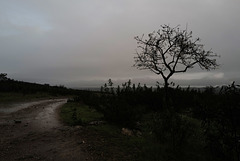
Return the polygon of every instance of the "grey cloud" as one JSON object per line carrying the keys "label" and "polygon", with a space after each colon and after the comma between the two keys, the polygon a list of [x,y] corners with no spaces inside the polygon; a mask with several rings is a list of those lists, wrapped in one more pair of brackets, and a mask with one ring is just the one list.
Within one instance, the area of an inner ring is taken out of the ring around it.
{"label": "grey cloud", "polygon": [[[71,0],[67,1],[63,0],[54,0],[50,1],[46,0],[36,1],[28,0],[24,1],[11,0],[9,1],[0,1],[0,72],[7,72],[13,78],[31,81],[36,81],[58,84],[64,83],[70,86],[77,85],[95,84],[99,81],[106,80],[110,78],[120,81],[129,78],[140,81],[147,82],[154,83],[157,79],[152,77],[158,77],[148,71],[139,71],[131,66],[134,64],[133,57],[137,45],[133,37],[146,34],[158,29],[160,25],[167,24],[174,26],[180,24],[184,29],[187,24],[189,30],[193,30],[193,36],[202,38],[202,43],[205,44],[206,49],[211,49],[222,56],[217,60],[222,64],[221,68],[209,73],[224,73],[221,83],[227,82],[232,79],[239,80],[239,52],[240,32],[238,32],[240,25],[239,19],[240,7],[240,2],[232,0],[205,0],[201,1],[187,0],[182,1],[174,0],[151,0],[147,1],[143,0],[133,1],[101,0],[85,1]],[[219,80],[212,78],[192,79],[189,77],[190,80],[175,80],[179,82],[191,82],[194,84],[207,84]],[[202,71],[197,68],[195,68],[187,73],[197,73]]]}

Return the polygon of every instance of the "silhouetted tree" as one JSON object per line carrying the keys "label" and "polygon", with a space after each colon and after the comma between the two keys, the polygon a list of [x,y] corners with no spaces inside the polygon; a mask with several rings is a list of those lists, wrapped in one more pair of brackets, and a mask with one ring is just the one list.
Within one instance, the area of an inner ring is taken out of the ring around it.
{"label": "silhouetted tree", "polygon": [[145,70],[145,69],[149,70],[162,77],[164,81],[164,86],[166,90],[169,85],[169,78],[176,73],[180,73],[185,72],[190,68],[194,68],[194,65],[198,65],[202,69],[206,70],[210,70],[215,69],[218,65],[215,59],[218,55],[209,50],[208,51],[204,50],[204,45],[199,43],[200,39],[199,38],[195,39],[192,38],[192,32],[188,32],[187,29],[183,30],[179,29],[179,26],[175,27],[171,27],[168,25],[163,25],[157,32],[153,32],[149,34],[147,39],[144,39],[144,35],[141,37],[134,37],[137,42],[139,51],[136,52],[137,56],[133,58],[136,60],[134,66],[141,70]]}

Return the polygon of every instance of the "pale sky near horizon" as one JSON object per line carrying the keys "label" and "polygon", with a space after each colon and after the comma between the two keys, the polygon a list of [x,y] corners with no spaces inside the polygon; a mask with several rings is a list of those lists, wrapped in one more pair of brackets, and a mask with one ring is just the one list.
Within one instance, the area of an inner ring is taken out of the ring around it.
{"label": "pale sky near horizon", "polygon": [[192,31],[195,38],[200,37],[207,51],[209,49],[222,56],[216,60],[221,64],[219,69],[210,72],[201,70],[197,67],[184,74],[175,75],[172,80],[177,84],[184,85],[207,85],[228,84],[232,81],[240,82],[240,17],[240,1],[236,0],[134,0],[33,0],[0,0],[0,73],[7,73],[8,77],[19,80],[56,85],[60,84],[70,87],[99,86],[103,84],[110,78],[117,83],[122,83],[130,78],[136,83],[140,82],[142,83],[155,84],[156,81],[160,81],[162,79],[149,71],[140,71],[133,67],[134,61],[133,57],[137,46],[134,37],[150,33],[155,30],[159,29],[161,25],[167,24],[171,26],[181,25],[182,29],[188,26],[188,30]]}

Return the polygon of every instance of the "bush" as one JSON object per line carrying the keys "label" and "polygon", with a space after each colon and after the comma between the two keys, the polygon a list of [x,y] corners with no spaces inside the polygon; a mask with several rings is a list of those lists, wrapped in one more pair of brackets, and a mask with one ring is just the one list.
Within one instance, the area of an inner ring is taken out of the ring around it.
{"label": "bush", "polygon": [[240,117],[240,89],[236,87],[233,82],[233,84],[221,90],[219,95],[217,95],[218,99],[216,103],[211,105],[207,101],[204,106],[204,110],[202,112],[202,116],[203,128],[205,132],[207,147],[212,154],[216,157],[222,160],[236,161],[240,160]]}
{"label": "bush", "polygon": [[110,103],[105,105],[104,116],[105,119],[110,122],[121,126],[133,128],[135,126],[136,122],[140,120],[140,119],[143,114],[143,107],[139,106],[130,105],[124,100],[116,98],[112,98],[110,102],[112,103]]}
{"label": "bush", "polygon": [[153,131],[159,139],[162,142],[166,142],[170,143],[172,149],[178,151],[182,149],[182,147],[188,144],[189,138],[193,136],[196,132],[196,129],[195,131],[197,125],[191,119],[186,116],[180,115],[178,113],[167,111],[161,113],[155,114],[154,118],[154,122]]}

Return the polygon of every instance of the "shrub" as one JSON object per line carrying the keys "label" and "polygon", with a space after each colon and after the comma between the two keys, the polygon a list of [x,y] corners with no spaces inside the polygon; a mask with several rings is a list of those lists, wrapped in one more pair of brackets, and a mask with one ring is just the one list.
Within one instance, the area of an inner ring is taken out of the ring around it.
{"label": "shrub", "polygon": [[112,98],[110,103],[105,105],[104,116],[105,119],[110,122],[126,127],[130,127],[130,128],[134,127],[135,123],[140,119],[143,113],[143,107],[139,106],[129,105],[125,100],[114,97],[115,98]]}

